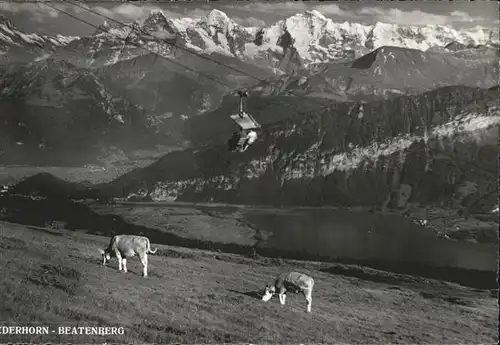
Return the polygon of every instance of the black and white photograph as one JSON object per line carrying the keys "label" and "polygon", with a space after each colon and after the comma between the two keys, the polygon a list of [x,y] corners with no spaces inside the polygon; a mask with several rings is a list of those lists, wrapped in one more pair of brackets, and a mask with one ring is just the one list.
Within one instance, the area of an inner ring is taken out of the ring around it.
{"label": "black and white photograph", "polygon": [[499,1],[246,1],[228,0],[156,1],[0,0],[0,343],[131,344],[497,344],[499,337],[498,269],[499,235],[500,42]]}

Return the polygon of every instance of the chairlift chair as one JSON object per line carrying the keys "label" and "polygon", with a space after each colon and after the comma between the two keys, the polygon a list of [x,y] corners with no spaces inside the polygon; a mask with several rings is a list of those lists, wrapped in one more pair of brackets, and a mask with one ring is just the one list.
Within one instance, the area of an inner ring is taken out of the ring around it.
{"label": "chairlift chair", "polygon": [[240,128],[240,132],[235,132],[228,142],[229,150],[232,151],[243,152],[248,148],[249,144],[249,135],[254,138],[252,142],[256,140],[256,130],[261,128],[261,125],[254,119],[252,115],[244,111],[243,104],[243,98],[247,97],[248,93],[245,91],[237,91],[240,98],[239,109],[239,113],[237,114],[230,115],[230,117]]}

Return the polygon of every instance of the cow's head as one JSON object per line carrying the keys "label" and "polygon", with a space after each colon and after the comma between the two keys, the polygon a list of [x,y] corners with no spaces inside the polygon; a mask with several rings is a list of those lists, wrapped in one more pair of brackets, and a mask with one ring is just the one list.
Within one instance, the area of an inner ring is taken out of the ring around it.
{"label": "cow's head", "polygon": [[264,294],[262,298],[263,301],[269,301],[274,295],[276,291],[274,286],[267,286],[266,285]]}
{"label": "cow's head", "polygon": [[107,261],[109,261],[111,258],[111,253],[106,249],[102,249],[98,250],[100,251],[102,258],[103,261],[102,262],[103,265],[106,265]]}

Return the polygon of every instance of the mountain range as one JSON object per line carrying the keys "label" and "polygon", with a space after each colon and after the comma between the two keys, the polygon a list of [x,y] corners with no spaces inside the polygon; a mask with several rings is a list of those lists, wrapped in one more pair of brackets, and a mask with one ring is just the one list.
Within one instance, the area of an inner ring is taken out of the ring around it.
{"label": "mountain range", "polygon": [[51,35],[41,35],[34,33],[25,33],[20,30],[14,25],[4,16],[0,14],[0,65],[24,63],[47,57],[54,52],[57,47],[62,47],[66,46],[73,40],[78,39],[78,37],[72,37],[61,35],[49,36]]}
{"label": "mountain range", "polygon": [[287,73],[291,63],[306,67],[312,64],[348,61],[358,58],[381,46],[390,46],[415,49],[423,51],[433,47],[443,47],[455,42],[465,48],[474,46],[494,44],[498,42],[498,29],[477,27],[467,30],[458,30],[438,25],[416,26],[405,26],[377,22],[374,26],[348,22],[340,23],[335,22],[315,10],[297,14],[264,28],[254,27],[243,27],[228,17],[224,12],[214,9],[206,17],[194,18],[168,18],[160,11],[153,12],[142,23],[136,22],[124,25],[105,22],[92,35],[84,37],[65,37],[61,35],[53,36],[23,33],[4,17],[0,17],[0,48],[4,55],[9,52],[12,56],[18,49],[38,53],[37,58],[46,57],[55,50],[52,58],[61,58],[78,66],[96,68],[112,64],[148,53],[144,48],[166,56],[175,57],[179,50],[186,49],[205,55],[216,54],[237,59],[266,68],[272,68],[275,73]]}
{"label": "mountain range", "polygon": [[[202,18],[168,18],[161,12],[153,12],[145,21],[122,25],[105,22],[91,35],[84,37],[70,37],[23,33],[5,18],[0,18],[0,54],[4,57],[0,66],[0,111],[2,115],[0,162],[19,163],[81,164],[94,162],[111,150],[121,150],[125,155],[136,149],[154,149],[160,145],[181,148],[223,144],[235,127],[227,117],[237,109],[237,99],[232,91],[241,88],[249,89],[248,110],[269,129],[281,126],[299,113],[317,112],[322,107],[344,105],[354,109],[407,96],[431,95],[434,89],[446,90],[456,85],[473,88],[490,88],[498,85],[499,49],[497,33],[493,29],[478,28],[462,31],[440,26],[412,27],[381,23],[366,25],[355,23],[336,23],[316,11],[300,13],[264,28],[243,27],[218,10],[214,10]],[[203,73],[205,77],[188,69]]]}
{"label": "mountain range", "polygon": [[[393,24],[379,23],[368,25],[347,22],[339,23],[334,22],[315,10],[297,14],[265,28],[251,27],[244,27],[229,18],[223,11],[213,9],[206,17],[172,19],[167,17],[161,12],[153,12],[142,24],[134,23],[124,26],[107,22],[91,36],[70,42],[67,48],[72,51],[75,59],[84,59],[79,63],[97,67],[115,63],[119,60],[145,54],[144,50],[131,46],[123,47],[123,39],[128,37],[130,43],[141,43],[150,50],[169,56],[174,56],[180,50],[172,44],[203,54],[217,54],[238,59],[269,68],[277,68],[282,74],[290,69],[289,64],[307,65],[340,61],[351,61],[383,46],[392,46],[423,50],[437,46],[444,46],[452,42],[457,42],[468,46],[483,45],[498,41],[498,32],[492,29],[478,28],[467,31],[459,31],[443,26],[428,25],[423,27],[403,26]],[[160,38],[169,44],[161,44],[143,38],[148,34]]]}

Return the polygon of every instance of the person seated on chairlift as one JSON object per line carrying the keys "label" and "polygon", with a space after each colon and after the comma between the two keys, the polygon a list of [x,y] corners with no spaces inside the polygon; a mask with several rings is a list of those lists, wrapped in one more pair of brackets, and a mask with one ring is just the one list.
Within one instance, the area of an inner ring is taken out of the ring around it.
{"label": "person seated on chairlift", "polygon": [[[228,144],[230,151],[234,151],[238,150],[241,152],[245,151],[248,147],[256,141],[258,136],[255,130],[251,129],[249,130],[245,130],[241,128],[240,127],[240,132],[234,132],[232,136],[228,141]],[[238,147],[238,146],[240,139],[244,139],[244,141],[240,147]]]}
{"label": "person seated on chairlift", "polygon": [[228,140],[228,144],[230,151],[236,151],[243,152],[252,144],[256,141],[258,137],[257,133],[255,129],[260,126],[252,117],[243,110],[243,98],[248,96],[248,93],[243,91],[237,91],[240,98],[239,111],[238,116],[242,119],[245,117],[253,122],[256,127],[252,128],[253,127],[248,128],[248,123],[246,130],[242,125],[238,123],[237,118],[232,117],[240,126],[240,132],[234,132],[232,137]]}
{"label": "person seated on chairlift", "polygon": [[244,151],[252,144],[257,140],[257,134],[255,130],[251,129],[246,133],[246,140],[243,145],[242,150],[243,151]]}

